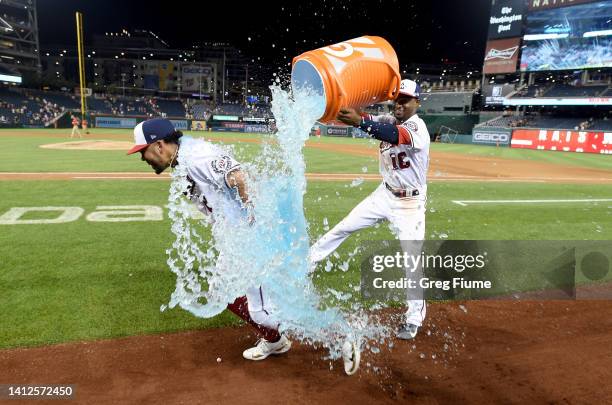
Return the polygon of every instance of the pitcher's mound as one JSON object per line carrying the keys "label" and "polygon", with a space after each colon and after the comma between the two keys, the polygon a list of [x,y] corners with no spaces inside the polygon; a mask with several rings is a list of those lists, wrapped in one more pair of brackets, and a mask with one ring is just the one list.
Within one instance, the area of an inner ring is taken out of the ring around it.
{"label": "pitcher's mound", "polygon": [[133,143],[125,141],[117,141],[95,140],[88,140],[86,141],[75,141],[40,145],[41,148],[51,149],[72,150],[117,150],[128,151],[133,145]]}

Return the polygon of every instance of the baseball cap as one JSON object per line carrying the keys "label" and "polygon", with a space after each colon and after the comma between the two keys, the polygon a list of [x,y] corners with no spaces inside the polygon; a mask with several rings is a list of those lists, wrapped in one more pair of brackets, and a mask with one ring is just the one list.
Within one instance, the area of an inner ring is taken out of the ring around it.
{"label": "baseball cap", "polygon": [[166,138],[175,132],[175,129],[173,125],[168,119],[162,118],[153,118],[139,123],[134,129],[134,137],[135,145],[126,153],[129,155],[140,151],[156,141]]}
{"label": "baseball cap", "polygon": [[400,82],[400,88],[399,95],[404,95],[412,97],[419,98],[421,90],[420,85],[413,81],[409,79],[405,79]]}

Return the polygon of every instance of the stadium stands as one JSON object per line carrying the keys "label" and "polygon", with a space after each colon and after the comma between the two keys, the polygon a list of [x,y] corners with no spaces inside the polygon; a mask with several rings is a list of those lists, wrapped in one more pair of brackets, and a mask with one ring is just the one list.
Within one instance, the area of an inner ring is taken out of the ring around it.
{"label": "stadium stands", "polygon": [[471,92],[432,92],[422,94],[421,99],[421,111],[425,114],[463,114],[467,112],[471,109],[473,93]]}
{"label": "stadium stands", "polygon": [[93,111],[104,114],[112,114],[112,105],[107,99],[95,97],[91,97],[87,99],[88,108]]}
{"label": "stadium stands", "polygon": [[594,130],[612,131],[612,119],[610,119],[606,117],[606,118],[598,120],[595,120],[591,126],[588,128]]}
{"label": "stadium stands", "polygon": [[191,108],[191,113],[194,119],[199,120],[207,120],[210,118],[211,114],[211,107],[205,104],[194,104]]}
{"label": "stadium stands", "polygon": [[[238,103],[227,103],[214,106],[211,101],[202,100],[186,102],[176,99],[170,99],[147,97],[128,97],[104,94],[95,94],[87,99],[88,111],[93,114],[148,117],[161,116],[172,118],[189,118],[201,120],[209,120],[212,114],[264,118],[272,118],[273,116],[269,105],[264,103],[245,105]],[[56,92],[17,88],[0,88],[0,123],[4,125],[30,125],[39,126],[48,125],[57,117],[67,111],[79,112],[80,108],[80,102],[77,96],[64,92]]]}
{"label": "stadium stands", "polygon": [[585,128],[580,128],[580,125],[584,122],[589,120],[586,118],[573,118],[557,117],[542,116],[538,117],[533,117],[528,123],[528,125],[520,125],[523,126],[527,126],[536,128],[557,129],[587,129]]}
{"label": "stadium stands", "polygon": [[612,121],[606,117],[597,119],[590,117],[569,117],[561,115],[535,114],[529,115],[506,115],[497,117],[476,125],[478,127],[489,127],[508,128],[525,127],[532,128],[555,129],[582,130],[608,130],[612,129]]}
{"label": "stadium stands", "polygon": [[545,91],[544,97],[595,97],[601,95],[608,87],[607,85],[583,86],[576,86],[565,84],[556,84],[546,92]]}
{"label": "stadium stands", "polygon": [[69,95],[65,93],[61,93],[49,92],[37,90],[28,90],[28,94],[39,98],[44,99],[52,103],[65,108],[66,109],[76,109],[80,108],[80,104],[77,100],[75,96]]}
{"label": "stadium stands", "polygon": [[501,127],[506,128],[524,126],[529,121],[523,116],[516,116],[512,115],[510,116],[500,116],[490,120],[477,125],[479,127]]}
{"label": "stadium stands", "polygon": [[612,87],[609,87],[609,88],[600,95],[603,97],[612,97]]}
{"label": "stadium stands", "polygon": [[612,91],[607,85],[596,85],[582,86],[558,83],[553,85],[541,85],[535,84],[518,90],[512,98],[521,98],[544,97],[558,98],[565,97],[596,97],[610,95]]}
{"label": "stadium stands", "polygon": [[18,91],[14,89],[2,88],[0,91],[0,122],[4,124],[11,125],[42,126],[48,124],[55,118],[63,113],[65,107],[56,103],[54,98],[49,98],[47,94],[34,91]]}
{"label": "stadium stands", "polygon": [[534,84],[534,85],[524,87],[524,88],[520,89],[515,93],[514,97],[519,98],[523,98],[523,97],[527,98],[538,97],[542,96],[550,89],[551,85],[542,85]]}
{"label": "stadium stands", "polygon": [[155,103],[162,115],[169,117],[178,117],[185,118],[187,113],[183,103],[179,100],[171,100],[161,99],[157,98],[159,99],[155,99]]}
{"label": "stadium stands", "polygon": [[246,108],[241,104],[229,104],[221,104],[214,108],[213,112],[214,114],[229,115],[235,115],[240,116],[246,114]]}

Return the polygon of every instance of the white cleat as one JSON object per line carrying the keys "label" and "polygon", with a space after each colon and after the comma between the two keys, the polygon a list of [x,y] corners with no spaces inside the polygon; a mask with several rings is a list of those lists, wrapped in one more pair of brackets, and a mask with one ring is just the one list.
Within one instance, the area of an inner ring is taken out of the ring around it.
{"label": "white cleat", "polygon": [[359,367],[360,363],[360,351],[358,345],[353,341],[348,340],[344,342],[342,349],[342,356],[344,363],[344,369],[347,375],[351,375],[355,374]]}
{"label": "white cleat", "polygon": [[281,335],[281,339],[277,342],[269,342],[263,338],[258,340],[256,346],[246,350],[243,353],[243,357],[248,360],[258,361],[266,359],[269,355],[275,355],[284,353],[290,350],[292,343],[285,335]]}
{"label": "white cleat", "polygon": [[413,324],[407,324],[401,328],[397,334],[397,338],[405,340],[410,340],[415,338],[418,332],[418,326]]}

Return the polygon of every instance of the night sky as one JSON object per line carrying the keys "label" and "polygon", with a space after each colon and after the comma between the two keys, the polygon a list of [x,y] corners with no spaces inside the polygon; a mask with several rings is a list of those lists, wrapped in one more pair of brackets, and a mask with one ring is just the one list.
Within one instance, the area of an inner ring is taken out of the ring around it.
{"label": "night sky", "polygon": [[84,1],[68,0],[38,0],[39,34],[42,49],[49,45],[70,45],[75,43],[74,11],[83,11],[86,37],[96,33],[126,29],[150,29],[175,48],[189,48],[194,42],[216,40],[230,42],[248,56],[265,63],[281,66],[288,63],[292,57],[308,50],[366,34],[383,36],[396,48],[401,65],[412,63],[440,64],[444,61],[480,68],[484,53],[491,0],[375,0],[335,1],[327,0],[267,1],[211,1],[95,0]]}

